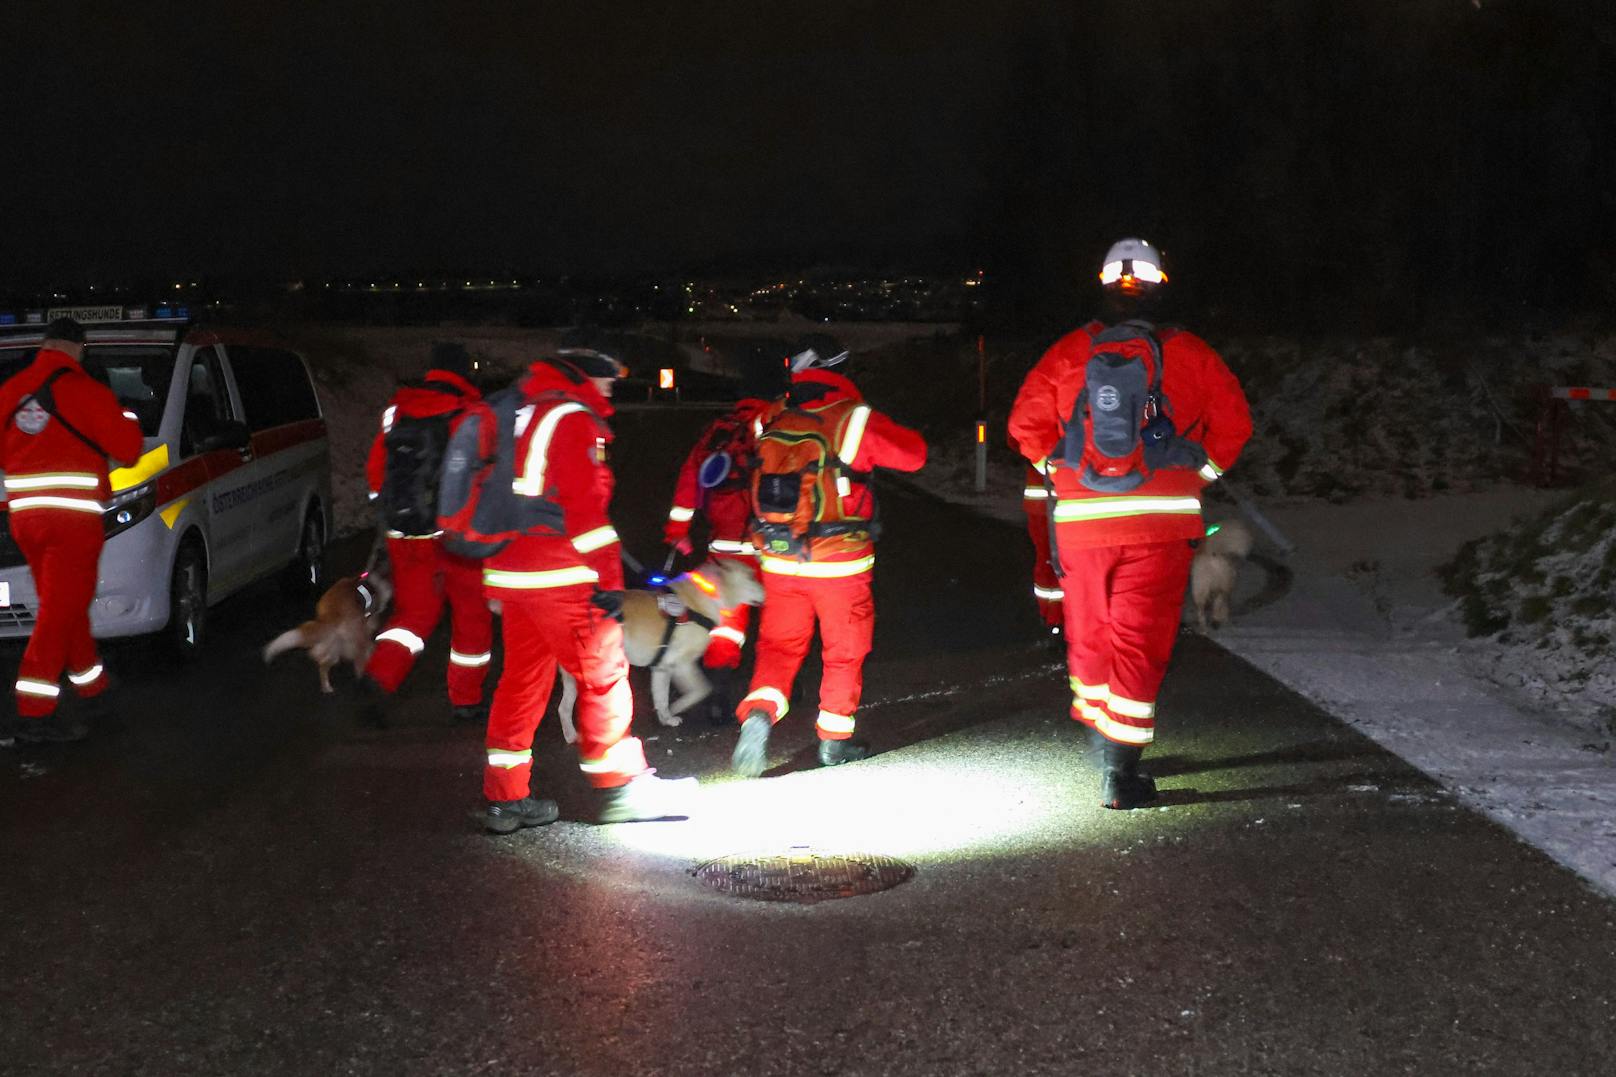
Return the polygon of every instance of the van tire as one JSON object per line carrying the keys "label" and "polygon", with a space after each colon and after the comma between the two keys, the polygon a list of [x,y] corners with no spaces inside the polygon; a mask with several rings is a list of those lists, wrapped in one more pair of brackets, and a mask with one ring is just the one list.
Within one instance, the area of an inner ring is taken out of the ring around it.
{"label": "van tire", "polygon": [[193,662],[200,657],[206,638],[207,606],[207,577],[206,560],[202,550],[197,542],[186,542],[176,558],[170,584],[170,619],[163,633],[165,649],[171,657],[183,663]]}
{"label": "van tire", "polygon": [[327,584],[325,529],[318,505],[311,507],[305,516],[296,553],[283,575],[283,589],[290,598],[318,598]]}

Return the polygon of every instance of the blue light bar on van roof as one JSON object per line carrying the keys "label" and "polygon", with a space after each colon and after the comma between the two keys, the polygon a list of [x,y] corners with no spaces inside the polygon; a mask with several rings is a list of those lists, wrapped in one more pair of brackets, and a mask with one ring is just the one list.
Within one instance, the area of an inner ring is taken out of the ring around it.
{"label": "blue light bar on van roof", "polygon": [[0,312],[0,326],[7,326],[16,325],[18,321],[16,314],[11,312]]}

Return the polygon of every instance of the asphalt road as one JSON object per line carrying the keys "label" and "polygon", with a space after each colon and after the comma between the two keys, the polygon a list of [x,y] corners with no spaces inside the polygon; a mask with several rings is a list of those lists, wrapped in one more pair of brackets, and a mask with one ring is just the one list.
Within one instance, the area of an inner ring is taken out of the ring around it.
{"label": "asphalt road", "polygon": [[[1064,675],[1038,638],[1018,532],[891,490],[877,576],[878,628],[861,725],[880,755],[831,772],[811,767],[813,690],[775,736],[775,771],[751,783],[724,774],[734,730],[700,724],[661,730],[645,706],[638,727],[664,774],[710,776],[699,815],[686,823],[591,826],[592,800],[552,719],[540,729],[537,782],[563,805],[561,823],[501,840],[479,832],[480,732],[446,723],[441,635],[407,685],[388,731],[357,726],[349,696],[325,700],[301,656],[263,667],[257,647],[306,611],[264,590],[218,608],[210,660],[185,672],[159,668],[137,647],[108,649],[120,686],[115,711],[83,745],[0,752],[0,1073],[383,1073],[1120,1074],[1601,1073],[1616,1055],[1616,906],[1354,733],[1199,637],[1184,637],[1164,693],[1155,768],[1166,796],[1156,811],[1103,812],[1065,708]],[[913,879],[883,893],[809,905],[757,902],[715,893],[691,873],[712,856],[793,848],[892,855],[915,866]],[[644,554],[665,510],[673,457],[702,416],[641,412],[620,417],[618,524]]]}

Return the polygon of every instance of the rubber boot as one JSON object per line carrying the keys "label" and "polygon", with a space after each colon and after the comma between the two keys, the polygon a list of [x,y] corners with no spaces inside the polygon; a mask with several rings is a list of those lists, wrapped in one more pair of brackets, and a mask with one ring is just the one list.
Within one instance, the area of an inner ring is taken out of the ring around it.
{"label": "rubber boot", "polygon": [[388,728],[390,724],[388,713],[388,693],[374,680],[368,676],[361,676],[358,682],[359,703],[357,714],[359,721],[368,727],[380,729]]}
{"label": "rubber boot", "polygon": [[1142,747],[1109,741],[1105,744],[1101,786],[1101,804],[1106,809],[1129,810],[1145,806],[1157,799],[1155,782],[1148,774],[1139,770]]}
{"label": "rubber boot", "polygon": [[732,722],[736,703],[731,697],[736,670],[728,667],[711,667],[704,671],[712,686],[711,692],[706,702],[709,723],[714,726],[722,727]]}
{"label": "rubber boot", "polygon": [[740,734],[732,756],[732,769],[735,774],[749,778],[759,777],[767,768],[767,747],[773,724],[769,716],[764,710],[752,710],[741,724]]}
{"label": "rubber boot", "polygon": [[558,806],[554,801],[529,797],[518,800],[487,803],[484,820],[485,829],[492,833],[507,834],[522,828],[542,826],[554,822],[559,816]]}
{"label": "rubber boot", "polygon": [[866,745],[847,739],[820,739],[818,747],[818,760],[821,766],[831,767],[868,758],[869,750]]}

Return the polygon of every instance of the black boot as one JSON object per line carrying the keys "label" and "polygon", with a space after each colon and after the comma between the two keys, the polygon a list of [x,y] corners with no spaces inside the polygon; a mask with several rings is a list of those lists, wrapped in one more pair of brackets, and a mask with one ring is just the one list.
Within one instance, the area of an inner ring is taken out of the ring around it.
{"label": "black boot", "polygon": [[754,710],[749,713],[741,726],[740,735],[732,756],[732,771],[741,777],[754,778],[760,776],[767,768],[767,749],[772,723],[768,713],[762,710]]}
{"label": "black boot", "polygon": [[1157,793],[1154,781],[1148,774],[1139,770],[1142,747],[1107,741],[1104,749],[1101,792],[1102,808],[1126,810],[1142,807],[1156,800]]}
{"label": "black boot", "polygon": [[543,826],[555,821],[559,814],[558,806],[554,801],[529,797],[518,800],[487,803],[484,820],[485,829],[493,833],[508,834],[522,828]]}
{"label": "black boot", "polygon": [[387,728],[390,723],[387,712],[388,693],[369,676],[360,676],[358,683],[359,704],[357,714],[361,723],[370,727],[380,729]]}
{"label": "black boot", "polygon": [[88,734],[88,728],[82,723],[58,711],[43,718],[16,718],[9,731],[17,743],[29,744],[69,743],[83,740]]}
{"label": "black boot", "polygon": [[476,704],[453,706],[451,712],[453,723],[486,723],[489,711],[488,704],[480,702]]}
{"label": "black boot", "polygon": [[847,739],[821,739],[818,746],[818,761],[823,766],[829,767],[862,760],[868,757],[870,751],[866,745]]}
{"label": "black boot", "polygon": [[736,670],[729,668],[708,668],[705,672],[712,686],[712,690],[706,702],[708,720],[711,725],[722,727],[734,721],[734,712],[735,702],[732,698],[732,687]]}

